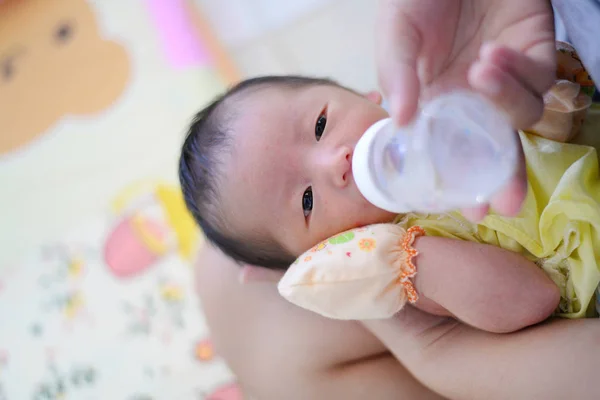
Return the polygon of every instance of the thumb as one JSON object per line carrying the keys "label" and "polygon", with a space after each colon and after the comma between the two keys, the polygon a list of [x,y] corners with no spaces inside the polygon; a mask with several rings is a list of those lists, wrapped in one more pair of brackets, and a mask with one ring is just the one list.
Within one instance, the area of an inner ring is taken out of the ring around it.
{"label": "thumb", "polygon": [[418,27],[407,13],[410,9],[407,2],[388,0],[380,2],[378,19],[376,60],[379,83],[384,93],[389,100],[390,114],[396,124],[402,126],[411,121],[417,111],[420,91],[420,84],[417,69],[417,62],[422,44],[422,38]]}

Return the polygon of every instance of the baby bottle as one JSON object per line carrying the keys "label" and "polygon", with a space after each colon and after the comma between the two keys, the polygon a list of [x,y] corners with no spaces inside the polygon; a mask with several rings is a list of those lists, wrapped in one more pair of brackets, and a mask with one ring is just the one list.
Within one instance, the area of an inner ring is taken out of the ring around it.
{"label": "baby bottle", "polygon": [[352,164],[354,179],[361,194],[373,205],[393,213],[419,212],[428,213],[437,213],[484,203],[508,182],[514,174],[518,152],[518,138],[506,116],[485,98],[464,90],[442,95],[425,105],[411,125],[397,128],[389,118],[373,124],[364,134],[357,144],[353,154]]}

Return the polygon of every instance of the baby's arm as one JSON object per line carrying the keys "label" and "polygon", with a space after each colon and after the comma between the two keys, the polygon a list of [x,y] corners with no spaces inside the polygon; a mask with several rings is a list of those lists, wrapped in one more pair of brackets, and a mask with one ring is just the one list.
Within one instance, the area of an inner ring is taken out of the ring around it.
{"label": "baby's arm", "polygon": [[406,229],[394,224],[378,224],[344,233],[321,243],[304,253],[287,271],[278,284],[279,294],[294,304],[333,319],[356,320],[389,318],[399,311],[407,301],[416,302],[415,306],[430,313],[443,316],[453,316],[470,325],[492,332],[512,332],[544,320],[555,310],[559,301],[559,290],[540,268],[519,254],[493,246],[447,238],[421,236],[425,232],[417,226]]}
{"label": "baby's arm", "polygon": [[557,306],[560,298],[559,290],[540,268],[520,254],[489,245],[444,238],[422,236],[417,239],[414,246],[420,253],[414,260],[418,271],[414,282],[420,297],[415,306],[430,313],[441,315],[451,315],[468,324],[486,331],[502,333],[515,331],[542,321],[549,317]]}

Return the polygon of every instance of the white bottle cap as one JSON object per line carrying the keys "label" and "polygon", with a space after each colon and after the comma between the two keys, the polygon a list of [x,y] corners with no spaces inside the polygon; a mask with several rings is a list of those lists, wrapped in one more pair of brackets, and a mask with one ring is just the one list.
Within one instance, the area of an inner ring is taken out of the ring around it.
{"label": "white bottle cap", "polygon": [[376,169],[373,164],[374,161],[373,154],[383,154],[383,149],[375,149],[374,146],[388,143],[385,139],[380,136],[394,131],[385,129],[388,125],[393,123],[390,117],[377,122],[368,128],[357,143],[353,153],[352,166],[353,176],[358,189],[363,196],[368,202],[381,209],[394,213],[405,213],[410,211],[393,202],[382,190],[378,184],[375,174]]}
{"label": "white bottle cap", "polygon": [[[464,91],[454,91],[440,96],[425,105],[414,122],[407,127],[395,127],[390,118],[379,121],[368,128],[355,147],[352,163],[354,179],[358,189],[366,200],[375,206],[393,213],[422,212],[440,212],[477,205],[486,202],[514,176],[519,146],[518,139],[507,117],[488,100],[477,94]],[[388,145],[400,138],[410,138],[410,150],[405,152],[401,174],[395,177],[402,181],[379,181],[399,171],[392,171],[387,163]],[[402,193],[395,192],[400,183],[419,190]]]}

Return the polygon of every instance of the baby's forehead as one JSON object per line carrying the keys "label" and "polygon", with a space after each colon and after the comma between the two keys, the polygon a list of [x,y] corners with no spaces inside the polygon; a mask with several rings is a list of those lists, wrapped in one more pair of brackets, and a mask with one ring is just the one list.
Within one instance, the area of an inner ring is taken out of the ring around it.
{"label": "baby's forehead", "polygon": [[288,89],[280,87],[266,87],[241,93],[237,93],[226,101],[223,105],[225,124],[231,131],[230,133],[235,137],[249,134],[251,130],[262,129],[268,130],[272,128],[273,124],[290,123],[295,120],[297,116],[305,112],[306,107],[303,106],[302,95],[302,90],[295,88]]}
{"label": "baby's forehead", "polygon": [[248,88],[231,96],[232,103],[237,103],[242,106],[258,102],[263,104],[268,103],[276,104],[282,98],[286,98],[297,101],[306,101],[315,96],[336,96],[342,93],[352,95],[354,92],[337,85],[328,83],[312,83],[298,84],[276,83],[267,83]]}
{"label": "baby's forehead", "polygon": [[300,104],[291,94],[296,93],[293,87],[291,91],[278,88],[271,88],[242,95],[231,108],[228,127],[231,141],[230,151],[222,157],[224,171],[221,189],[224,199],[224,206],[242,231],[250,231],[256,229],[269,232],[273,227],[271,223],[280,224],[284,219],[281,207],[286,202],[285,195],[289,190],[290,177],[295,176],[302,152],[298,145],[298,137],[303,133],[302,126],[305,119]]}
{"label": "baby's forehead", "polygon": [[309,117],[309,113],[315,113],[316,108],[324,105],[327,100],[346,95],[352,95],[352,93],[336,86],[321,84],[293,85],[279,84],[272,84],[254,88],[250,88],[229,98],[224,105],[227,110],[228,124],[235,131],[244,131],[254,125],[273,124],[279,123],[288,125],[298,123],[300,119]]}
{"label": "baby's forehead", "polygon": [[287,98],[292,99],[296,98],[315,85],[310,86],[306,85],[302,86],[294,86],[282,84],[264,84],[254,87],[248,88],[231,96],[226,103],[230,103],[231,107],[242,107],[240,108],[250,107],[254,105],[274,104],[279,104],[282,98]]}

